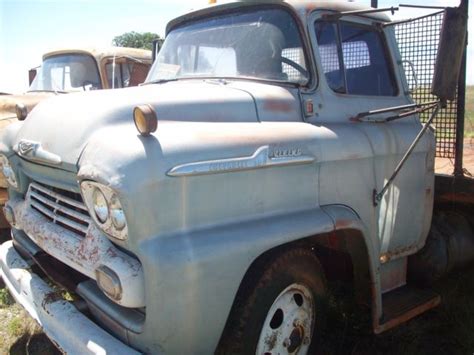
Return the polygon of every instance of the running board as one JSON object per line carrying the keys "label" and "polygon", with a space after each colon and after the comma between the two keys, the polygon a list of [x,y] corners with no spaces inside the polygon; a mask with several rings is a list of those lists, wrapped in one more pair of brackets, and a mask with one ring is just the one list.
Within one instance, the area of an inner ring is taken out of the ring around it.
{"label": "running board", "polygon": [[397,326],[439,305],[441,301],[441,297],[433,291],[428,289],[421,289],[406,285],[389,292],[382,296],[383,314],[382,319],[374,327],[375,334],[379,334]]}

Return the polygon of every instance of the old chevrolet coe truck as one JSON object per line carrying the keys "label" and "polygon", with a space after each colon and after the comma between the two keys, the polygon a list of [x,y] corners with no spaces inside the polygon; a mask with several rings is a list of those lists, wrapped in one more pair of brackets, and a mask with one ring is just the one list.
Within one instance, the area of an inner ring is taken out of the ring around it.
{"label": "old chevrolet coe truck", "polygon": [[[439,296],[407,281],[408,257],[420,251],[428,237],[433,212],[435,140],[433,128],[422,124],[412,101],[393,30],[385,13],[347,3],[265,1],[220,4],[191,12],[168,23],[167,36],[143,86],[119,90],[90,92],[59,97],[40,103],[23,123],[10,125],[1,138],[0,152],[17,179],[10,185],[5,214],[12,226],[12,239],[0,247],[1,275],[12,294],[42,326],[49,337],[68,354],[214,354],[314,354],[320,340],[327,291],[326,280],[340,260],[350,259],[350,274],[356,300],[371,307],[373,330],[378,334],[439,304]],[[426,107],[436,113],[445,98]],[[453,51],[450,68],[459,63]]]}

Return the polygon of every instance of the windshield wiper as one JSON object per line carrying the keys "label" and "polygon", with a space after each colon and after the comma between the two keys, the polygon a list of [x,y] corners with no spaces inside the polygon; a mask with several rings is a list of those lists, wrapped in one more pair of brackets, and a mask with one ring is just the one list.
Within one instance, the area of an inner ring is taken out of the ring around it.
{"label": "windshield wiper", "polygon": [[159,79],[143,83],[142,85],[156,84],[160,84],[170,82],[179,80],[177,79],[179,78],[175,78],[171,79]]}
{"label": "windshield wiper", "polygon": [[45,89],[41,90],[28,90],[28,92],[51,92],[56,94],[61,93],[61,94],[65,94],[69,93],[68,91],[56,90],[48,90]]}

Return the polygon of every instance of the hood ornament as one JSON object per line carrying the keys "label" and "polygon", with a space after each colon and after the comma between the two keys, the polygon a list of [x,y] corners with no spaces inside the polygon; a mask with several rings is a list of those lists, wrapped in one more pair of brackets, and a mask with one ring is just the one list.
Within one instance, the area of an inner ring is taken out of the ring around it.
{"label": "hood ornament", "polygon": [[23,156],[23,155],[27,155],[30,151],[32,151],[36,149],[36,146],[34,142],[28,141],[20,141],[18,144],[18,153]]}
{"label": "hood ornament", "polygon": [[50,164],[57,165],[61,164],[61,157],[53,153],[47,151],[43,149],[41,143],[22,139],[12,149],[20,156],[28,160]]}

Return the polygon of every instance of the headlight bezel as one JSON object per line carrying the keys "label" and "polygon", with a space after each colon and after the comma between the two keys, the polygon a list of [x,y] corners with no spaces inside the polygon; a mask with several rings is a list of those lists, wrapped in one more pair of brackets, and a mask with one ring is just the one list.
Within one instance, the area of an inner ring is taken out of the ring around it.
{"label": "headlight bezel", "polygon": [[[80,183],[83,199],[89,211],[91,217],[97,226],[109,236],[120,241],[124,241],[128,239],[128,227],[125,214],[118,194],[111,188],[105,185],[92,181],[87,180]],[[104,196],[107,206],[107,216],[105,221],[101,221],[97,215],[93,196],[96,189]],[[121,228],[114,223],[112,216],[112,210],[120,210],[123,217],[123,227]]]}
{"label": "headlight bezel", "polygon": [[10,186],[16,189],[18,188],[18,180],[14,171],[8,159],[4,154],[0,154],[0,161],[1,171],[3,175],[7,181]]}

